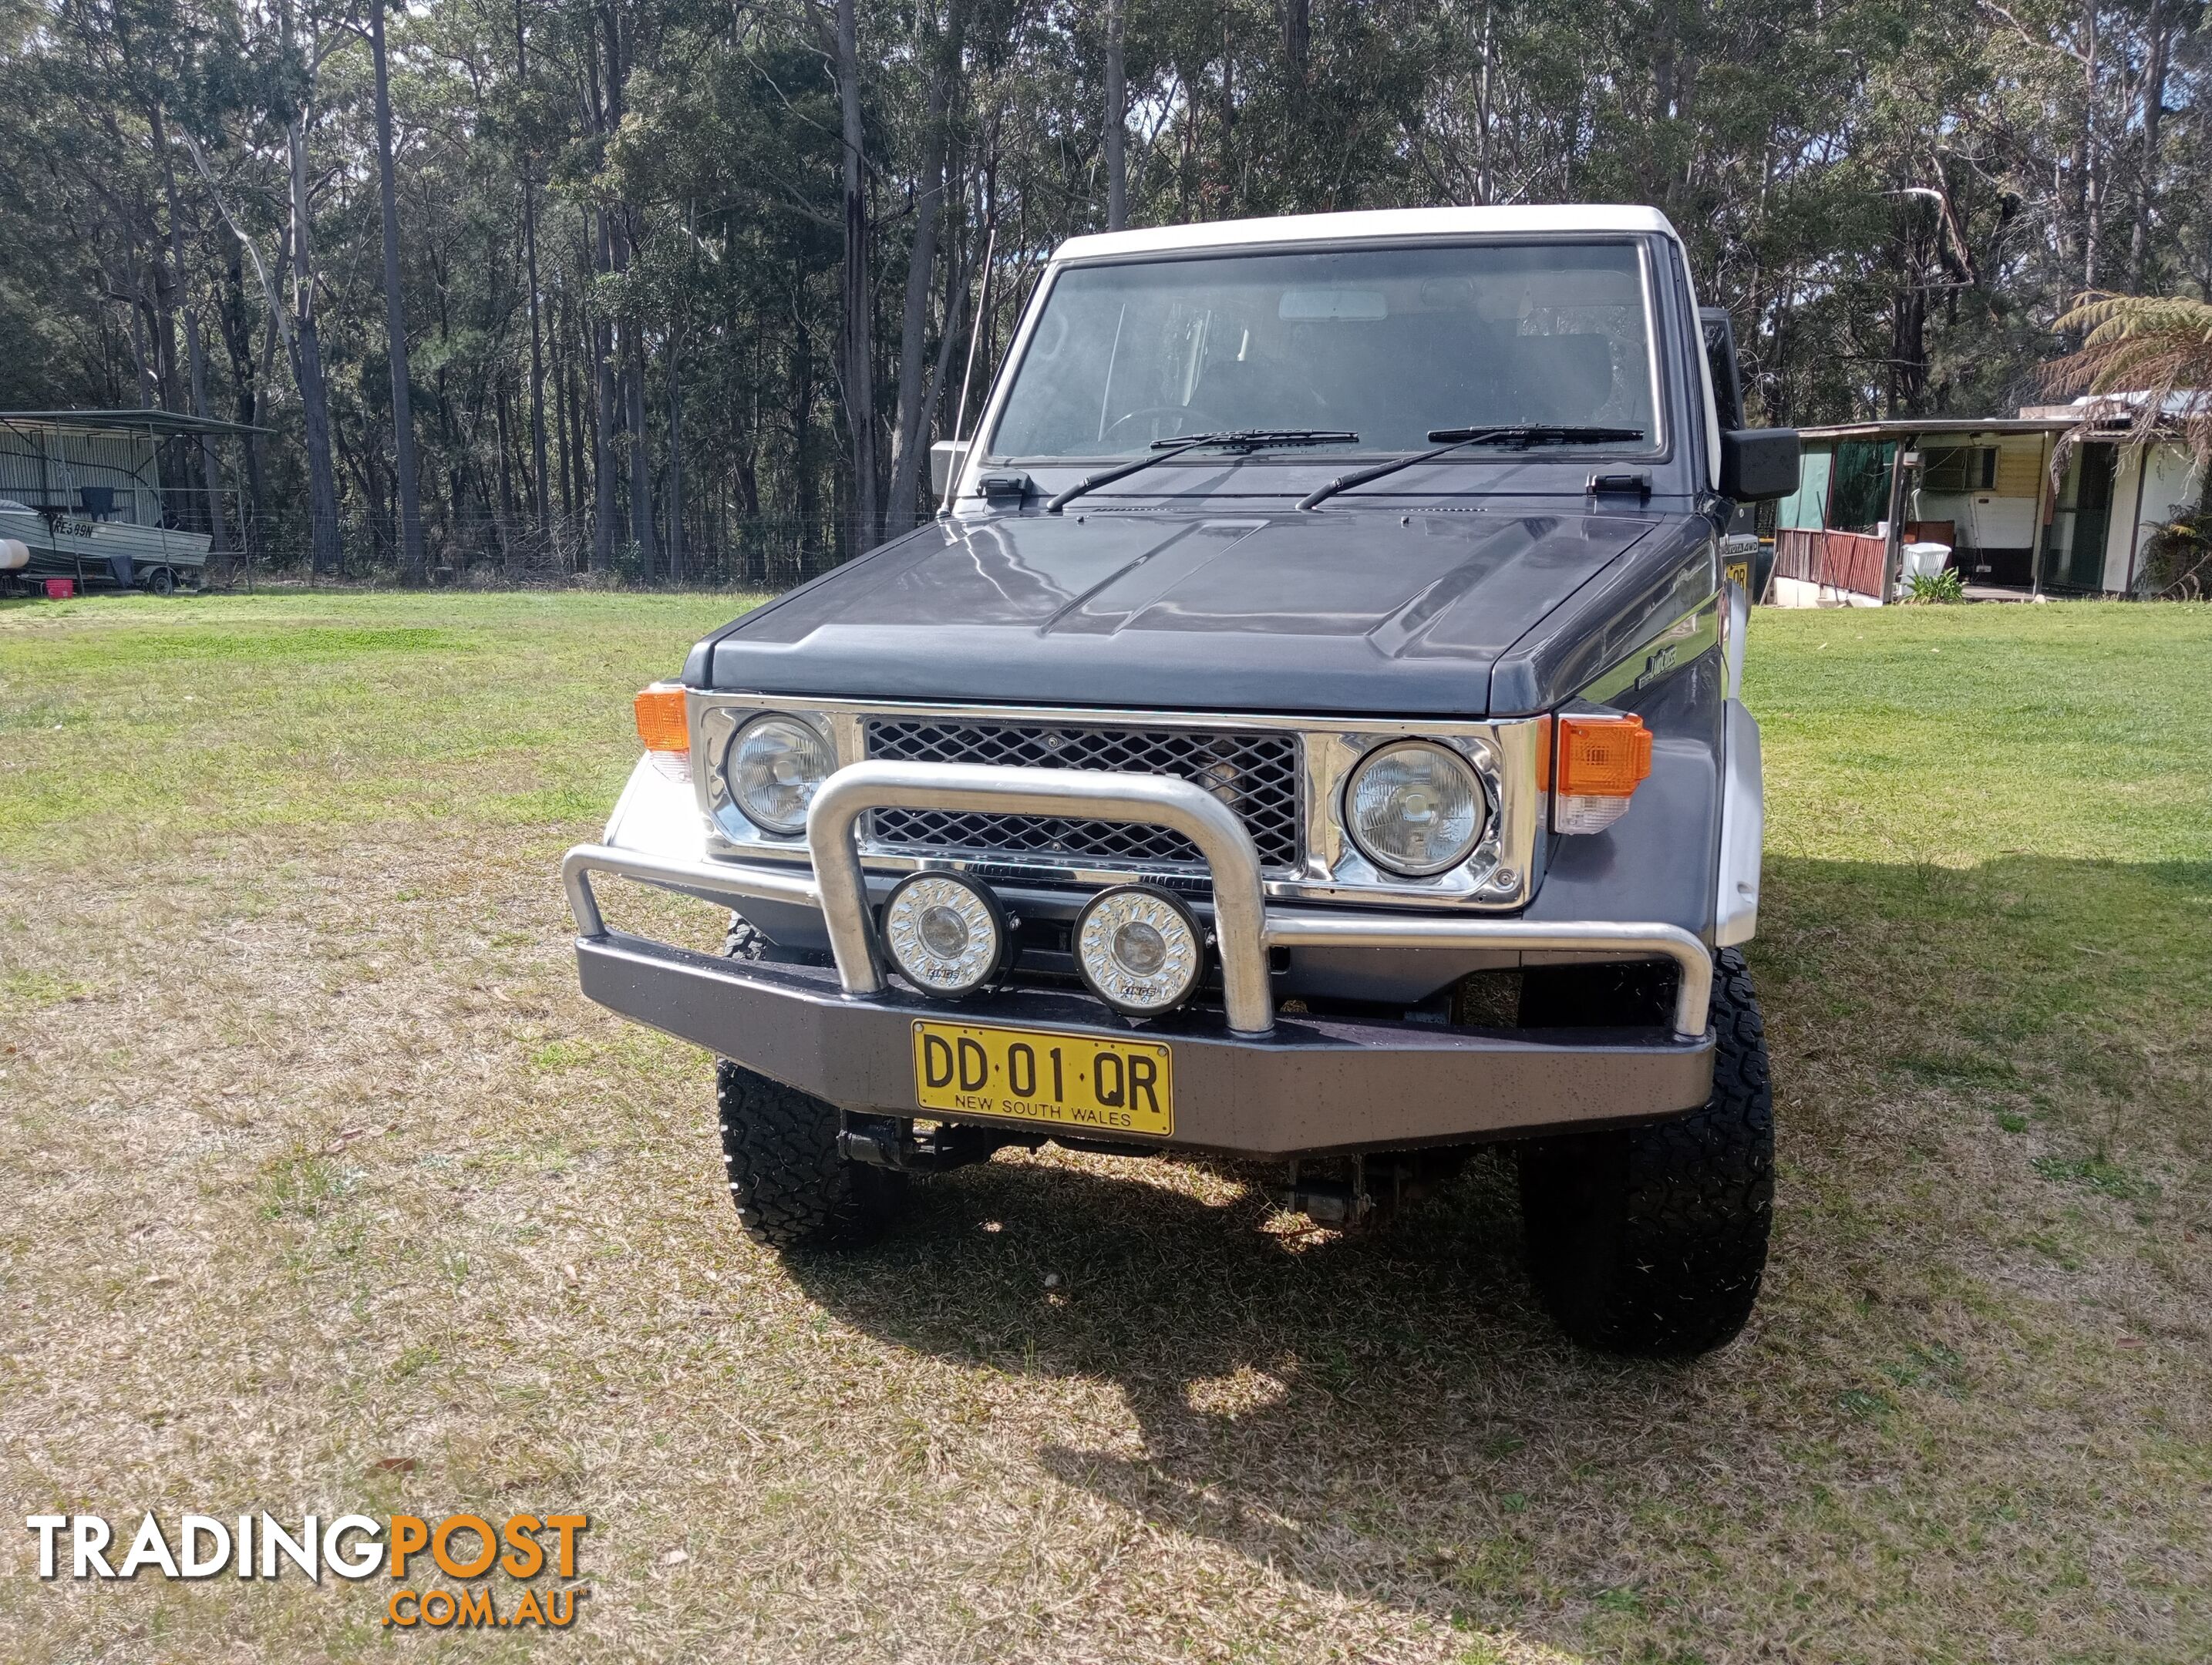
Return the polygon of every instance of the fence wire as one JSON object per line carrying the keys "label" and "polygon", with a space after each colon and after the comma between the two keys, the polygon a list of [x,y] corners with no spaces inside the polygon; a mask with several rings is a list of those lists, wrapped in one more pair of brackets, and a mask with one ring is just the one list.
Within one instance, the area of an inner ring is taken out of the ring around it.
{"label": "fence wire", "polygon": [[[610,541],[599,538],[592,516],[489,513],[460,516],[424,514],[424,580],[434,586],[473,587],[544,586],[594,582],[628,587],[700,587],[779,591],[804,581],[909,528],[903,526],[872,527],[831,516],[734,515],[713,517],[672,547],[663,526],[649,546],[636,540],[625,520]],[[216,586],[246,586],[258,580],[392,584],[405,579],[393,517],[349,512],[340,515],[335,553],[317,562],[311,513],[301,505],[226,515],[220,540],[209,551],[205,579]],[[198,521],[189,530],[212,531],[204,515],[180,517]]]}

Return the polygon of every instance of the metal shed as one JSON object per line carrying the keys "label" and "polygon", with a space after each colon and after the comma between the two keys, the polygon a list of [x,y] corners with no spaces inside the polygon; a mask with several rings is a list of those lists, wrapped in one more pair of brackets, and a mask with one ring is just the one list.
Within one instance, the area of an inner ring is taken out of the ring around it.
{"label": "metal shed", "polygon": [[0,577],[24,580],[49,577],[127,586],[148,580],[164,589],[198,575],[209,558],[216,529],[240,526],[237,505],[212,501],[198,462],[178,454],[187,445],[207,446],[266,430],[155,409],[0,412],[0,539],[16,547],[0,552]]}

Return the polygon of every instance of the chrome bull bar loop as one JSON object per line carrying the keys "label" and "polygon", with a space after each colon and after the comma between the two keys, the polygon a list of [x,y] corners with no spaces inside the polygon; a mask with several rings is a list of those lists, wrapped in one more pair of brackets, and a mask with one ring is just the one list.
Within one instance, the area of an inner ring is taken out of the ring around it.
{"label": "chrome bull bar loop", "polygon": [[875,994],[883,983],[856,842],[858,817],[872,808],[939,809],[970,812],[1073,817],[1164,826],[1185,836],[1200,850],[1210,870],[1228,1025],[1236,1034],[1264,1035],[1274,1024],[1264,941],[1266,921],[1259,858],[1242,821],[1219,800],[1190,781],[1166,776],[969,764],[865,762],[838,770],[818,789],[808,815],[807,836],[836,965],[848,993]]}
{"label": "chrome bull bar loop", "polygon": [[806,823],[812,875],[588,845],[568,852],[562,875],[580,935],[592,939],[607,934],[588,877],[601,871],[721,899],[770,899],[819,908],[845,994],[866,998],[884,990],[884,970],[857,840],[860,817],[877,808],[1072,817],[1166,826],[1189,839],[1205,858],[1212,876],[1213,920],[1228,1029],[1237,1036],[1267,1036],[1275,1026],[1267,958],[1270,947],[1503,949],[1668,957],[1681,969],[1672,1026],[1683,1037],[1702,1036],[1706,1026],[1713,970],[1710,951],[1693,933],[1666,923],[1446,918],[1266,906],[1258,855],[1244,827],[1231,811],[1197,785],[1172,777],[998,766],[877,761],[856,763],[833,773],[817,792]]}

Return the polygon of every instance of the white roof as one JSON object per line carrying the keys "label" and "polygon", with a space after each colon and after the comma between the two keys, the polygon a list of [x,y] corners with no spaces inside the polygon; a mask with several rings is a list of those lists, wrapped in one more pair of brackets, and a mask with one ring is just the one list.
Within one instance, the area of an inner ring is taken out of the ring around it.
{"label": "white roof", "polygon": [[[2052,416],[2139,410],[2150,398],[2147,389],[2082,395],[2063,405],[2022,408],[2022,415]],[[2161,415],[2185,417],[2212,408],[2212,390],[2200,391],[2177,389],[2167,393],[2160,404]]]}
{"label": "white roof", "polygon": [[1407,239],[1525,234],[1656,233],[1680,240],[1665,215],[1649,206],[1608,204],[1559,204],[1501,207],[1454,207],[1389,210],[1201,222],[1082,236],[1064,241],[1054,252],[1055,262],[1147,253],[1345,240]]}

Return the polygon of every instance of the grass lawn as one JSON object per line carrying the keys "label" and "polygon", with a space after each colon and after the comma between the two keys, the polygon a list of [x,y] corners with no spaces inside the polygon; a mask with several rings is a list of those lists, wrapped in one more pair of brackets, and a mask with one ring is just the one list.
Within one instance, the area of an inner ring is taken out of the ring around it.
{"label": "grass lawn", "polygon": [[[729,598],[289,595],[34,603],[0,609],[0,1482],[9,1511],[304,1513],[588,1511],[584,1601],[563,1657],[862,1661],[2187,1661],[2212,1648],[2212,609],[2086,605],[1759,615],[1747,693],[1765,730],[1769,823],[1763,933],[1750,951],[1773,1037],[1782,1166],[1774,1259],[1761,1309],[1739,1344],[1690,1365],[1625,1364],[1576,1352],[1541,1321],[1518,1266],[1510,1165],[1488,1158],[1425,1213],[1370,1238],[1291,1232],[1230,1167],[1013,1153],[933,1183],[888,1243],[856,1256],[785,1265],[739,1237],[715,1153],[707,1060],[580,1000],[553,867],[562,848],[593,835],[634,756],[627,697],[734,609]],[[386,1633],[384,1581],[41,1585],[12,1526],[0,1656],[27,1661],[520,1656],[530,1633]],[[711,931],[703,908],[648,899],[635,910]]]}

